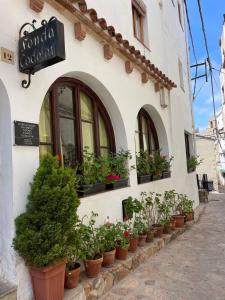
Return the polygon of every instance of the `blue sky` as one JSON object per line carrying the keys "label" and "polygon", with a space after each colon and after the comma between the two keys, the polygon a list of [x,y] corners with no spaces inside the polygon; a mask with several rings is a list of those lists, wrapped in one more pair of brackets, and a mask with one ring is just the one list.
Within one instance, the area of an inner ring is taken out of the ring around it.
{"label": "blue sky", "polygon": [[[202,0],[201,3],[209,49],[212,64],[216,69],[220,69],[221,63],[221,53],[219,45],[219,41],[222,32],[223,14],[225,14],[225,0]],[[213,110],[210,81],[204,85],[205,79],[198,79],[196,89],[197,96],[194,102],[194,107],[195,127],[201,130],[207,127],[208,119],[213,117]],[[189,15],[197,58],[199,63],[204,61],[207,56],[206,53],[200,21],[200,17],[198,9],[197,0],[187,0]],[[214,71],[215,102],[217,111],[221,108],[221,96],[220,87],[219,72]],[[190,56],[191,65],[195,63],[191,49]]]}

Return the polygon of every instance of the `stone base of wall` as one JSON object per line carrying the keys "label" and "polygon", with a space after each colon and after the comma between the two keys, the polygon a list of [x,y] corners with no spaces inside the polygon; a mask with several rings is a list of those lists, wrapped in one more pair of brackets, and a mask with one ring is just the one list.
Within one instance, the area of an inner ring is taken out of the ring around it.
{"label": "stone base of wall", "polygon": [[200,203],[208,203],[209,199],[208,201],[208,191],[203,189],[201,190],[199,190],[199,199]]}
{"label": "stone base of wall", "polygon": [[94,300],[99,298],[106,293],[111,290],[111,288],[124,278],[131,272],[137,268],[141,264],[155,254],[167,244],[178,236],[183,233],[198,220],[200,216],[203,212],[205,208],[205,204],[201,204],[195,211],[195,220],[190,222],[186,223],[184,228],[177,229],[170,234],[163,235],[163,238],[155,238],[152,243],[147,243],[146,246],[138,248],[137,252],[133,253],[129,253],[128,258],[124,261],[116,261],[114,267],[108,269],[102,268],[102,271],[97,278],[89,279],[86,277],[84,272],[82,272],[80,280],[81,282],[76,289],[70,290],[65,290],[65,295],[64,300]]}

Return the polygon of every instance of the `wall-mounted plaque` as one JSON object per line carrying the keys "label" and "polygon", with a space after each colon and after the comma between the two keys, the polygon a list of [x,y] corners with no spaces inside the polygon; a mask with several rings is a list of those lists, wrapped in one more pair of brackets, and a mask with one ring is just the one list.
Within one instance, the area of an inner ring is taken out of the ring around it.
{"label": "wall-mounted plaque", "polygon": [[28,146],[39,146],[39,128],[38,124],[23,122],[18,121],[14,121],[15,142],[15,145]]}

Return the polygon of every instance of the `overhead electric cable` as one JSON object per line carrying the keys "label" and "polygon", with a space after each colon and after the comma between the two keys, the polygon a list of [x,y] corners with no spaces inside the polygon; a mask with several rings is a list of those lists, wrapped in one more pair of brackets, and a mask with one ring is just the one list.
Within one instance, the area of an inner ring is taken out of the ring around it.
{"label": "overhead electric cable", "polygon": [[194,42],[191,28],[189,16],[187,6],[186,0],[184,0],[186,13],[188,25],[190,37],[191,41],[192,49],[196,65],[195,72],[194,90],[193,93],[193,101],[196,97],[195,96],[196,86],[197,74],[197,70],[198,66],[197,68],[198,63],[197,56],[195,50]]}
{"label": "overhead electric cable", "polygon": [[212,72],[212,66],[210,58],[209,50],[208,45],[205,28],[202,11],[201,4],[200,0],[197,0],[198,4],[199,12],[201,21],[202,29],[205,45],[206,50],[208,58],[207,58],[209,66],[210,79],[211,85],[212,100],[213,104],[213,108],[216,130],[216,136],[221,148],[222,151],[223,149],[221,145],[219,137],[218,126],[216,116],[215,98],[214,91],[213,79]]}

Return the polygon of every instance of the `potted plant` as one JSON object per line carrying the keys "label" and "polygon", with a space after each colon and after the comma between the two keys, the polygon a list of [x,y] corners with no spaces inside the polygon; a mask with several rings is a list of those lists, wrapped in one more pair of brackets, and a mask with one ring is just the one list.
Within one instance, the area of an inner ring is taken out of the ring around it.
{"label": "potted plant", "polygon": [[96,157],[94,153],[89,152],[87,146],[84,150],[83,155],[83,160],[81,164],[79,165],[78,170],[79,185],[78,190],[78,194],[81,196],[86,196],[102,192],[105,190],[105,186],[106,176],[108,174],[109,170],[109,165],[108,158],[103,156]]}
{"label": "potted plant", "polygon": [[79,280],[80,272],[80,264],[78,261],[80,257],[80,249],[81,241],[79,232],[79,228],[76,226],[70,236],[71,244],[68,248],[67,260],[65,276],[65,283],[64,285],[66,289],[71,289],[76,288],[77,285]]}
{"label": "potted plant", "polygon": [[172,156],[169,158],[168,158],[165,156],[162,157],[166,160],[164,160],[164,165],[162,171],[162,178],[169,178],[171,175],[171,170],[170,172],[171,167],[171,163],[173,159],[173,156]]}
{"label": "potted plant", "polygon": [[177,194],[176,206],[175,211],[175,213],[177,214],[173,215],[174,220],[175,218],[176,223],[176,227],[179,228],[183,227],[184,226],[185,216],[183,213],[183,207],[184,203],[183,200],[184,202],[183,194]]}
{"label": "potted plant", "polygon": [[87,277],[92,278],[97,277],[101,269],[101,266],[103,261],[101,245],[101,241],[99,237],[98,231],[99,229],[95,227],[94,226],[96,222],[95,218],[99,215],[93,212],[92,212],[87,224],[84,224],[84,221],[87,216],[85,215],[80,222],[79,226],[80,238],[82,242],[81,241],[80,250],[80,258],[83,259],[84,264]]}
{"label": "potted plant", "polygon": [[148,227],[147,226],[146,221],[142,216],[141,214],[137,215],[136,214],[134,221],[134,226],[137,230],[139,236],[138,245],[139,246],[144,246],[146,242],[147,236],[147,231]]}
{"label": "potted plant", "polygon": [[[154,215],[154,193],[152,192],[142,192],[141,195],[141,200],[143,207],[143,214],[147,223],[147,235],[146,242],[150,242],[153,241],[154,237],[154,231],[152,227]],[[159,197],[160,195],[161,194],[156,194],[156,197]]]}
{"label": "potted plant", "polygon": [[130,153],[130,151],[121,150],[117,153],[112,153],[108,158],[110,167],[109,172],[106,177],[106,188],[109,190],[116,189],[128,186],[128,181],[129,171],[128,162],[132,157]]}
{"label": "potted plant", "polygon": [[107,222],[107,223],[99,227],[98,234],[98,238],[100,242],[102,251],[103,253],[103,266],[108,268],[113,266],[114,265],[116,249],[117,232],[116,227],[113,223]]}
{"label": "potted plant", "polygon": [[155,154],[150,156],[150,163],[149,161],[150,166],[150,170],[153,175],[153,180],[157,180],[163,178],[163,173],[165,173],[164,177],[165,176],[170,177],[170,173],[167,172],[169,172],[170,164],[172,160],[172,158],[171,157],[168,161],[166,157],[166,156],[160,154],[160,150],[159,150],[154,153]]}
{"label": "potted plant", "polygon": [[26,212],[17,217],[15,221],[16,227],[16,235],[13,241],[13,246],[24,259],[29,269],[32,280],[35,300],[41,300],[46,299],[63,300],[64,291],[65,266],[69,248],[72,242],[70,238],[73,230],[77,222],[77,215],[76,213],[79,202],[75,191],[76,183],[76,179],[72,170],[61,167],[58,160],[47,153],[42,159],[31,184],[31,190],[28,196],[28,202],[26,208]]}
{"label": "potted plant", "polygon": [[138,184],[146,183],[151,181],[152,180],[152,176],[150,173],[149,157],[149,153],[146,151],[141,150],[136,156],[136,162],[137,174]]}
{"label": "potted plant", "polygon": [[200,159],[199,161],[199,156],[192,155],[187,161],[187,168],[189,173],[192,172],[193,172],[197,169],[195,168],[202,163],[203,159]]}
{"label": "potted plant", "polygon": [[193,218],[193,201],[188,198],[187,195],[183,194],[178,194],[179,202],[177,206],[177,208],[180,213],[180,214],[185,216],[185,220],[187,221],[191,221]]}
{"label": "potted plant", "polygon": [[170,202],[164,200],[160,204],[159,202],[158,209],[161,217],[160,218],[160,224],[163,225],[163,233],[168,234],[171,232],[170,219],[171,221],[170,208]]}
{"label": "potted plant", "polygon": [[176,200],[177,194],[174,189],[169,191],[165,191],[164,194],[164,201],[167,202],[170,208],[170,228],[171,230],[175,230],[176,228],[176,221],[174,217],[173,216],[176,212],[176,207],[177,203]]}
{"label": "potted plant", "polygon": [[161,194],[157,194],[156,192],[154,199],[153,217],[153,222],[152,226],[154,230],[154,237],[158,237],[158,238],[162,236],[163,232],[163,225],[161,223],[161,219],[162,217],[161,212],[162,214],[161,205]]}
{"label": "potted plant", "polygon": [[117,232],[116,251],[116,258],[120,260],[126,260],[128,254],[129,242],[129,232],[126,224],[122,222],[118,222],[115,224]]}
{"label": "potted plant", "polygon": [[128,222],[127,230],[129,233],[129,246],[128,251],[133,252],[135,252],[137,249],[139,239],[138,230],[138,229],[134,227],[134,223],[133,220],[126,221]]}

